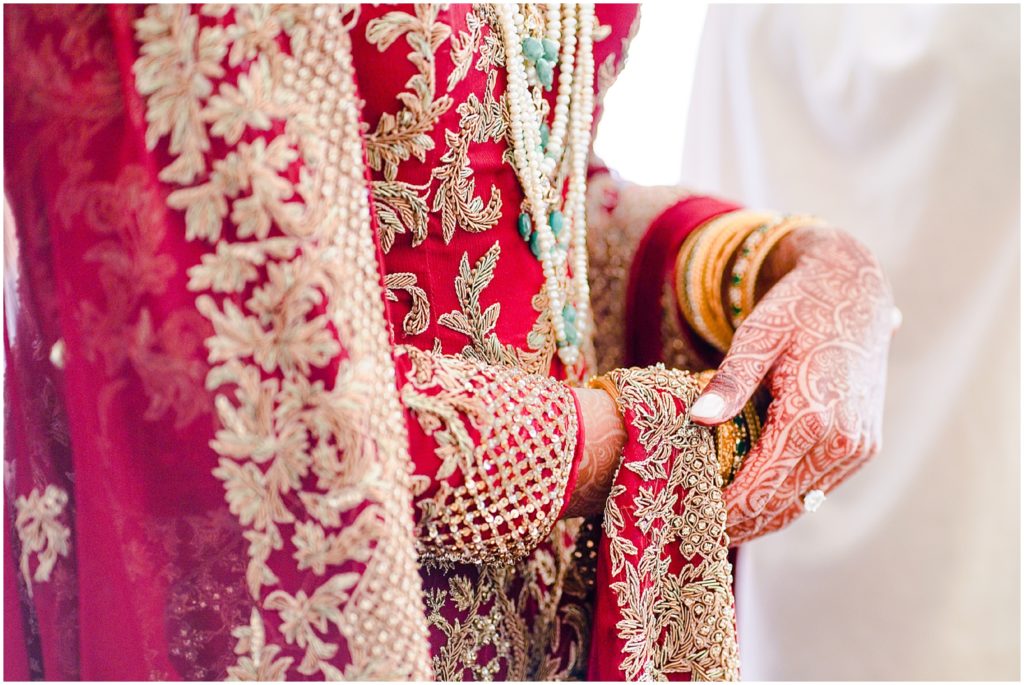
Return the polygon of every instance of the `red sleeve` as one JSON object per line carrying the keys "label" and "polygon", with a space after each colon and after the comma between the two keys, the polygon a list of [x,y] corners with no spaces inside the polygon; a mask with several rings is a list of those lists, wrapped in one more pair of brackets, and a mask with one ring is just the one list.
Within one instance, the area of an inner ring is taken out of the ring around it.
{"label": "red sleeve", "polygon": [[[666,282],[673,279],[676,258],[684,240],[693,230],[714,217],[741,208],[738,204],[708,196],[692,195],[672,205],[653,220],[640,242],[631,265],[627,292],[626,311],[626,364],[632,366],[647,366],[661,361],[663,345],[660,322],[662,315],[661,292]],[[688,344],[704,357],[714,358],[714,350],[697,336],[691,333],[688,326],[682,321],[680,327],[688,337]],[[677,310],[672,315],[682,318]]]}

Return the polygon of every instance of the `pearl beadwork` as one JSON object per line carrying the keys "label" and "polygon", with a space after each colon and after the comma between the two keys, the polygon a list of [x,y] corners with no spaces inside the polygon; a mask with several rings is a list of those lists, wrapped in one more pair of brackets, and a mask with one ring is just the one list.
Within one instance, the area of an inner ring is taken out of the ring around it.
{"label": "pearl beadwork", "polygon": [[[531,36],[523,37],[527,23],[517,5],[501,4],[497,8],[506,54],[513,159],[530,213],[520,216],[518,230],[541,263],[549,316],[555,333],[559,357],[567,367],[579,362],[581,344],[590,328],[590,315],[585,212],[585,187],[593,119],[594,93],[593,33],[595,20],[593,5],[566,5],[547,3],[543,42]],[[558,87],[551,126],[546,129],[540,88],[550,87],[547,69],[558,56]],[[565,199],[562,204],[565,171],[568,175]]]}

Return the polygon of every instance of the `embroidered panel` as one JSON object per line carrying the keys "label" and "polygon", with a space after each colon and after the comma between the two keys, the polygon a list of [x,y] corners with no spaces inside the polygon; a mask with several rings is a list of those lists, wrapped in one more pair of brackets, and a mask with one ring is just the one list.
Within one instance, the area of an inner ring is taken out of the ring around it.
{"label": "embroidered panel", "polygon": [[359,120],[346,27],[353,10],[335,6],[204,6],[195,13],[182,6],[151,6],[134,26],[141,53],[134,66],[138,91],[146,98],[147,146],[166,148],[168,161],[158,176],[175,190],[166,197],[169,207],[183,212],[187,235],[211,248],[188,274],[199,312],[210,321],[208,388],[216,390],[220,426],[212,445],[221,458],[213,475],[223,481],[228,505],[246,531],[249,558],[246,579],[254,603],[248,623],[235,628],[237,662],[227,673],[234,679],[267,679],[296,673],[332,678],[424,678],[430,674],[423,605],[412,537],[405,426],[397,396],[363,167]]}
{"label": "embroidered panel", "polygon": [[591,662],[591,676],[596,661],[602,676],[611,672],[605,664],[614,659],[614,671],[627,680],[664,680],[668,675],[688,674],[695,680],[737,680],[738,660],[725,508],[712,431],[690,422],[685,411],[701,391],[696,376],[659,365],[654,367],[619,369],[608,374],[617,392],[616,401],[627,423],[628,443],[605,509],[600,582],[608,582],[617,602],[615,643]]}

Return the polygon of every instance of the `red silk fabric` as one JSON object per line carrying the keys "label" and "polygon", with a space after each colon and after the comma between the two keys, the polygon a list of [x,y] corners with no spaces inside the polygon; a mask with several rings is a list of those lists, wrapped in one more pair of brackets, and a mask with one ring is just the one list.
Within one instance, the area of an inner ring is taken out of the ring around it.
{"label": "red silk fabric", "polygon": [[[630,271],[626,308],[627,342],[627,366],[646,366],[662,361],[661,318],[663,314],[661,292],[666,282],[674,283],[674,273],[677,254],[687,236],[704,223],[722,214],[739,209],[740,205],[709,196],[695,195],[686,198],[668,208],[654,220],[638,246]],[[691,332],[688,325],[680,325],[679,329],[687,336],[689,345],[706,359],[714,359],[714,349]],[[678,310],[663,315],[681,317]]]}

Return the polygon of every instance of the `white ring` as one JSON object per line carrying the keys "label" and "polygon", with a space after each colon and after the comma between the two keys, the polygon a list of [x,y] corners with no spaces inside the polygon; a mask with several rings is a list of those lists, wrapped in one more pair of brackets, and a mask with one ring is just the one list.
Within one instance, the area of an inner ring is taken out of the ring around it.
{"label": "white ring", "polygon": [[806,493],[803,498],[804,510],[809,513],[817,511],[824,502],[826,498],[825,493],[819,489],[815,489]]}

